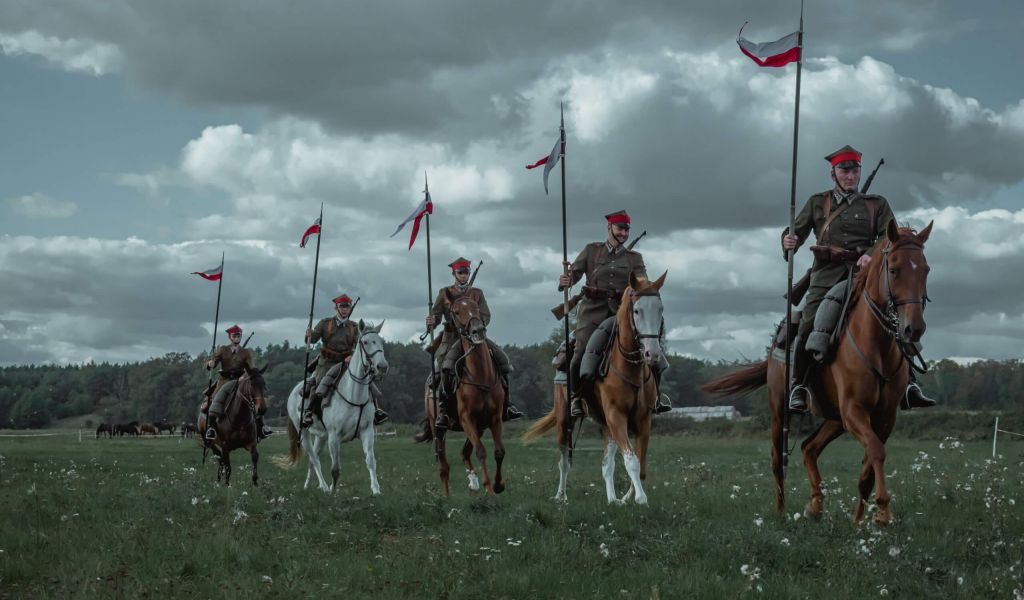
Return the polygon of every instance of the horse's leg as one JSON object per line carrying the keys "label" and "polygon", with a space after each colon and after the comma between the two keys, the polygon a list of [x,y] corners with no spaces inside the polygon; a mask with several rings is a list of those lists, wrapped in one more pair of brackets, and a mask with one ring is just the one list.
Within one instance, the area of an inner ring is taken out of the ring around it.
{"label": "horse's leg", "polygon": [[256,442],[254,441],[249,448],[251,455],[253,471],[252,478],[252,482],[254,486],[258,486],[258,474],[257,470],[259,455]]}
{"label": "horse's leg", "polygon": [[785,395],[784,366],[778,361],[772,359],[769,352],[768,365],[768,395],[771,418],[771,469],[775,483],[776,511],[782,513],[785,509],[785,468],[783,464],[783,447],[785,443],[783,432],[784,421],[783,402],[789,402]]}
{"label": "horse's leg", "polygon": [[636,500],[638,504],[646,504],[647,499],[642,487],[639,476],[640,472],[640,465],[638,457],[629,442],[626,416],[612,408],[605,410],[608,434],[622,454],[625,468],[630,479],[631,485],[636,494]]}
{"label": "horse's leg", "polygon": [[230,479],[232,471],[232,467],[230,461],[230,455],[229,451],[224,450],[222,454],[222,459],[224,467],[224,473],[225,475],[224,482],[226,486],[230,486]]}
{"label": "horse's leg", "polygon": [[566,425],[567,411],[564,387],[556,383],[555,388],[555,400],[557,443],[560,455],[559,462],[559,485],[553,500],[567,503],[567,480],[571,465],[569,461],[568,447],[571,442]]}
{"label": "horse's leg", "polygon": [[499,409],[491,426],[492,439],[495,445],[494,456],[496,463],[496,469],[493,487],[495,493],[499,494],[503,492],[505,488],[502,475],[502,466],[505,455],[505,450],[502,437],[502,416]]}
{"label": "horse's leg", "polygon": [[327,442],[328,447],[331,458],[331,469],[332,481],[330,491],[336,491],[340,474],[341,463],[340,458],[341,438],[337,431],[328,431]]}
{"label": "horse's leg", "polygon": [[483,474],[483,488],[488,495],[493,495],[493,491],[492,484],[486,462],[486,449],[483,444],[481,437],[467,411],[460,412],[460,420],[467,438],[474,448],[476,457],[481,464],[481,470]]}
{"label": "horse's leg", "polygon": [[363,431],[360,436],[362,443],[366,464],[369,474],[370,480],[371,494],[375,496],[380,495],[381,491],[377,475],[376,462],[374,450],[375,434],[375,430],[371,419],[368,425]]}
{"label": "horse's leg", "polygon": [[606,427],[604,431],[605,447],[605,451],[602,462],[602,472],[605,482],[607,500],[609,504],[619,503],[615,489],[614,479],[615,461],[615,457],[617,450],[617,444],[610,438]]}
{"label": "horse's leg", "polygon": [[439,475],[442,485],[444,495],[448,497],[450,492],[449,490],[450,468],[446,453],[446,436],[444,431],[441,431],[439,435],[435,432],[434,440],[435,444],[435,453],[439,466]]}
{"label": "horse's leg", "polygon": [[476,473],[472,461],[471,454],[473,447],[468,437],[461,448],[460,455],[467,472],[468,484],[470,491],[479,491],[480,487],[480,480]]}
{"label": "horse's leg", "polygon": [[864,407],[850,402],[843,414],[843,420],[847,429],[861,444],[865,449],[864,465],[860,476],[858,501],[854,514],[854,520],[859,523],[863,520],[865,507],[868,501],[873,487],[877,484],[876,502],[883,513],[881,517],[876,515],[876,523],[882,525],[887,524],[890,517],[888,509],[890,498],[884,482],[884,464],[886,456],[885,445],[875,432],[871,424],[870,416]]}
{"label": "horse's leg", "polygon": [[647,504],[647,497],[645,491],[642,486],[642,482],[646,480],[646,462],[650,439],[651,421],[650,413],[649,412],[639,425],[639,430],[636,436],[636,453],[638,472],[633,485],[636,491],[636,500],[637,504]]}
{"label": "horse's leg", "polygon": [[820,520],[822,515],[824,498],[821,488],[821,477],[817,462],[820,455],[827,445],[842,435],[844,431],[841,422],[828,420],[822,423],[816,431],[806,438],[802,445],[803,461],[808,475],[811,492],[811,497],[804,510],[804,516],[815,521]]}

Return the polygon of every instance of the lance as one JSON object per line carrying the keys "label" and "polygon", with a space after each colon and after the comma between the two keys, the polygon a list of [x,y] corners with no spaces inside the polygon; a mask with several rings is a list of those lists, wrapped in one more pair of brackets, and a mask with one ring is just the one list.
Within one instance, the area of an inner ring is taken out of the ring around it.
{"label": "lance", "polygon": [[884,159],[885,158],[881,158],[878,164],[870,174],[862,188],[860,192],[862,194],[866,194],[868,191],[875,177],[881,166],[885,164]]}
{"label": "lance", "polygon": [[[561,206],[562,228],[563,264],[563,274],[568,275],[570,264],[568,260],[567,243],[567,217],[565,156],[566,152],[566,136],[564,122],[564,103],[560,103],[560,152],[561,174]],[[569,458],[571,464],[573,448],[572,436],[575,425],[575,420],[571,418],[571,401],[573,397],[572,378],[571,373],[566,381],[567,401],[565,409],[568,413],[566,421],[566,430],[568,442]],[[569,346],[570,329],[569,324],[569,286],[563,288],[563,340],[568,350]]]}
{"label": "lance", "polygon": [[[797,65],[795,96],[794,121],[790,200],[789,209],[789,225],[788,234],[792,235],[795,228],[796,196],[800,94],[803,52],[803,15],[804,9],[802,0],[798,36],[798,46],[801,50]],[[782,406],[782,435],[780,453],[782,457],[782,474],[784,480],[787,473],[789,457],[789,438],[790,422],[789,399],[792,392],[791,377],[791,362],[792,344],[789,335],[792,316],[792,304],[787,295],[785,328],[786,334],[785,369],[785,386],[786,394]],[[787,261],[787,290],[792,290],[794,274],[794,250],[789,250],[786,257]]]}
{"label": "lance", "polygon": [[[431,211],[427,210],[425,217],[426,251],[428,291],[427,314],[430,315],[433,307],[431,251],[430,222]],[[436,350],[434,332],[435,325],[428,328],[428,332],[430,339],[430,368],[429,372],[432,381],[434,375],[436,360],[435,354]],[[425,170],[424,177],[425,187],[424,191],[427,207],[431,204],[427,174]],[[438,400],[436,390],[433,395],[435,413],[435,417],[437,416],[438,406]],[[437,389],[437,386],[432,386],[433,391]],[[437,456],[437,449],[434,454]]]}
{"label": "lance", "polygon": [[[312,329],[312,323],[315,304],[316,288],[318,272],[318,263],[322,236],[323,222],[323,202],[321,208],[319,221],[320,225],[320,230],[317,234],[317,242],[314,267],[314,273],[310,309],[307,328],[307,332]],[[304,412],[306,399],[309,394],[306,372],[309,362],[309,358],[311,347],[310,335],[305,335],[306,351],[302,374],[303,380],[303,393],[300,402],[300,408],[299,415],[301,419]]]}

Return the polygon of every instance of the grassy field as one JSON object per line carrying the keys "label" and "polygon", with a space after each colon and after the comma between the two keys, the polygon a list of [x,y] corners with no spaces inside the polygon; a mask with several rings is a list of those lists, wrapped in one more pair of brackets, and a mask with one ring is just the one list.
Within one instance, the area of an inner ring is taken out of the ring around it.
{"label": "grassy field", "polygon": [[[557,482],[556,452],[551,439],[530,445],[509,442],[505,493],[493,499],[469,492],[462,469],[453,467],[453,497],[442,498],[431,449],[413,444],[404,430],[396,437],[378,439],[377,454],[383,496],[371,497],[360,447],[343,445],[342,487],[332,495],[301,489],[305,467],[284,471],[268,459],[285,451],[285,435],[274,436],[262,447],[261,486],[251,487],[245,453],[235,453],[235,482],[231,488],[216,485],[214,465],[202,466],[196,444],[179,438],[98,440],[67,433],[46,437],[0,437],[0,597],[231,597],[470,598],[847,598],[862,597],[1024,598],[1024,443],[1005,443],[1000,459],[990,460],[990,446],[982,443],[893,441],[888,462],[896,522],[885,530],[849,522],[861,451],[849,438],[834,443],[821,460],[827,488],[826,517],[817,524],[798,517],[808,494],[802,466],[791,469],[788,514],[775,515],[765,442],[660,435],[653,440],[648,479],[649,507],[606,505],[598,440],[586,437],[577,452],[566,506],[550,501]],[[463,439],[454,433],[448,443],[451,455]],[[625,491],[625,472],[618,464],[619,494]]]}

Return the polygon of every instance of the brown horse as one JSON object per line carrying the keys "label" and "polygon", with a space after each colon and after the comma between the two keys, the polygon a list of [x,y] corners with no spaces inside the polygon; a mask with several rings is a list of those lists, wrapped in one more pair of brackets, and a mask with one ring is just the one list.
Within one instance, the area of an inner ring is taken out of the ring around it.
{"label": "brown horse", "polygon": [[145,422],[139,426],[140,431],[140,435],[149,434],[155,436],[159,435],[158,430],[154,424]]}
{"label": "brown horse", "polygon": [[[651,427],[651,420],[658,393],[652,367],[657,366],[662,357],[663,305],[659,294],[668,272],[653,282],[639,280],[631,274],[628,288],[624,290],[616,316],[616,335],[609,351],[607,375],[597,377],[589,391],[584,385],[583,394],[590,417],[601,426],[605,444],[605,452],[602,464],[608,502],[620,504],[634,498],[637,504],[647,504],[647,497],[641,483],[646,477],[646,463]],[[556,404],[547,415],[532,425],[524,435],[525,440],[538,437],[558,424],[559,446],[562,451],[560,462],[560,485],[555,500],[565,500],[564,482],[568,472],[568,462],[565,450],[567,446],[564,402],[559,404],[556,393]],[[621,499],[617,498],[614,482],[615,454],[620,451],[632,486]],[[628,439],[631,432],[637,444],[635,450]]]}
{"label": "brown horse", "polygon": [[[850,311],[845,331],[830,363],[822,367],[819,380],[811,383],[815,408],[826,420],[801,445],[812,494],[804,513],[809,519],[821,519],[824,499],[817,460],[826,446],[848,430],[866,449],[858,484],[859,498],[852,517],[857,523],[862,521],[873,489],[877,486],[875,524],[884,525],[892,520],[891,497],[885,481],[885,443],[895,427],[896,415],[908,384],[909,374],[908,362],[914,359],[906,345],[919,341],[926,328],[923,313],[927,295],[928,266],[923,249],[933,227],[931,223],[919,233],[890,221],[886,241],[875,249],[868,267],[858,273],[853,283]],[[781,512],[785,509],[783,450],[784,405],[786,388],[784,359],[773,346],[766,360],[745,370],[722,377],[703,386],[706,391],[723,395],[748,393],[767,384],[772,417],[772,469],[776,484],[776,509]]]}
{"label": "brown horse", "polygon": [[[262,375],[267,367],[257,370],[249,370],[240,377],[235,392],[229,395],[224,408],[224,414],[216,422],[217,439],[208,446],[219,459],[217,482],[223,480],[226,485],[230,485],[230,478],[232,471],[230,456],[232,450],[243,448],[250,452],[253,467],[252,484],[258,485],[257,463],[258,463],[256,415],[265,405],[265,393],[266,385]],[[196,429],[201,432],[206,430],[207,415],[200,410]],[[204,462],[206,454],[207,441],[201,438],[199,443],[204,447]]]}
{"label": "brown horse", "polygon": [[[460,337],[464,363],[457,385],[455,406],[459,422],[466,436],[461,452],[462,461],[466,467],[470,490],[479,490],[480,483],[470,455],[474,449],[483,472],[483,486],[488,494],[500,493],[505,490],[501,469],[505,453],[502,437],[502,421],[505,392],[486,341],[486,332],[477,303],[468,297],[449,298],[453,322]],[[439,472],[445,496],[449,495],[449,483],[450,467],[447,459],[445,434],[435,429],[436,407],[428,384],[425,390],[425,405],[430,433],[426,438],[435,441],[435,453],[439,463]],[[485,447],[480,435],[489,428],[495,447],[496,472],[493,484],[487,467]]]}

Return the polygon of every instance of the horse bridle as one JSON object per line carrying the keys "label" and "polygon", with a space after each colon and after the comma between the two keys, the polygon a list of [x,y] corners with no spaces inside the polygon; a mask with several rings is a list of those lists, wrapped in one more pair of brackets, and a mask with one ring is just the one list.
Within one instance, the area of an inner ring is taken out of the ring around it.
{"label": "horse bridle", "polygon": [[899,319],[898,306],[910,304],[921,304],[923,313],[930,299],[926,293],[919,298],[902,299],[895,298],[892,293],[891,278],[889,267],[889,258],[892,253],[904,249],[918,249],[923,250],[923,245],[912,242],[908,242],[893,249],[893,245],[890,241],[883,250],[883,256],[880,275],[885,305],[884,309],[879,307],[869,294],[866,285],[863,292],[863,296],[873,316],[888,334],[902,344],[910,341],[902,338],[902,333],[899,329]]}
{"label": "horse bridle", "polygon": [[362,364],[365,370],[361,375],[357,376],[353,374],[351,369],[346,369],[346,374],[358,384],[363,385],[368,385],[370,381],[374,380],[376,376],[372,374],[372,366],[369,360],[378,354],[383,353],[383,348],[379,348],[373,352],[368,354],[365,349],[362,342],[364,337],[368,332],[362,332],[356,342],[357,351],[363,358]]}

